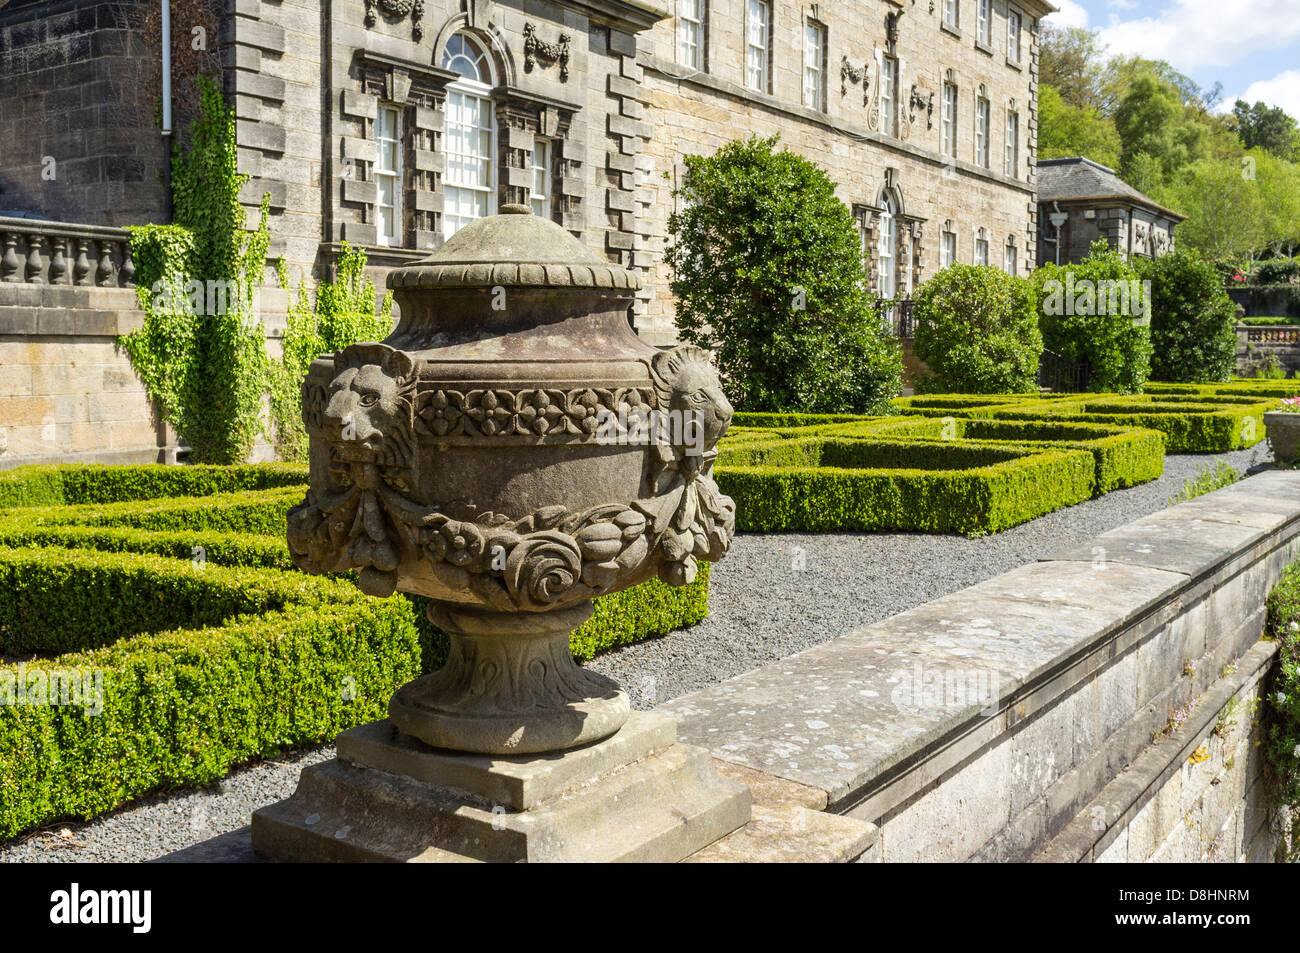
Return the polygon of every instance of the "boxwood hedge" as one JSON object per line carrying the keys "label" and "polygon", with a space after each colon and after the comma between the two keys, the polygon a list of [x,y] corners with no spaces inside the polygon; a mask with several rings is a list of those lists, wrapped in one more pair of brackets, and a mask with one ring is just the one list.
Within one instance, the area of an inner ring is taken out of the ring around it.
{"label": "boxwood hedge", "polygon": [[[0,838],[66,816],[90,817],[148,791],[212,780],[240,761],[327,739],[350,726],[385,716],[388,697],[400,684],[443,663],[447,638],[426,619],[422,598],[370,599],[345,578],[316,577],[295,570],[283,539],[286,512],[303,494],[303,467],[26,467],[4,475],[4,498],[38,505],[6,509],[0,517]],[[572,634],[571,649],[578,658],[700,621],[708,613],[708,565],[691,585],[673,589],[656,580],[597,600],[594,616]],[[83,706],[12,704],[19,685],[70,672],[98,672],[103,684],[102,712],[91,716]],[[152,500],[127,501],[131,493],[153,494]]]}

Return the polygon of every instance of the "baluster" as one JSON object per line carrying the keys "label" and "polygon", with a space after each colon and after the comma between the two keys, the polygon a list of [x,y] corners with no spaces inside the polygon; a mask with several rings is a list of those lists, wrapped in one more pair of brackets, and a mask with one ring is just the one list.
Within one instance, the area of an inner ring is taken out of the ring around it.
{"label": "baluster", "polygon": [[100,239],[99,246],[100,256],[96,276],[96,284],[101,287],[108,287],[114,284],[113,278],[114,270],[111,258],[111,243]]}
{"label": "baluster", "polygon": [[91,265],[88,259],[89,241],[85,239],[77,239],[77,256],[75,260],[73,272],[74,284],[80,286],[86,284],[86,279],[91,270]]}
{"label": "baluster", "polygon": [[67,241],[64,237],[53,237],[51,241],[52,255],[50,266],[49,282],[53,285],[63,283],[67,270],[67,260],[65,256]]}
{"label": "baluster", "polygon": [[28,244],[28,253],[26,265],[26,280],[30,283],[40,284],[46,282],[43,274],[44,263],[41,257],[41,245],[43,241],[43,236],[39,234],[29,234],[27,238]]}
{"label": "baluster", "polygon": [[10,282],[21,281],[22,277],[18,274],[20,265],[16,250],[18,235],[7,232],[4,235],[4,249],[3,256],[0,256],[0,280]]}
{"label": "baluster", "polygon": [[131,244],[129,240],[121,243],[123,262],[120,272],[122,280],[122,284],[127,287],[133,287],[135,283],[135,268],[132,255]]}

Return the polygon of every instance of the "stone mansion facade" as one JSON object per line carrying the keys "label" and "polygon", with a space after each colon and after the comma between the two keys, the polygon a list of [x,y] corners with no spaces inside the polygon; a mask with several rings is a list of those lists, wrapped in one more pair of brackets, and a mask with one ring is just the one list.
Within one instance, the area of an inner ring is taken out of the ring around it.
{"label": "stone mansion facade", "polygon": [[[775,135],[826,170],[858,220],[876,292],[899,298],[948,262],[985,263],[1024,273],[1039,259],[1035,174],[1038,21],[1054,8],[1041,0],[861,0],[817,3],[767,0],[211,0],[212,25],[225,90],[236,112],[240,170],[253,176],[242,197],[252,215],[263,193],[271,194],[273,252],[300,274],[325,274],[344,241],[364,246],[378,272],[421,257],[461,226],[512,202],[557,221],[600,254],[641,272],[646,283],[632,318],[639,332],[658,344],[673,340],[673,306],[662,251],[685,154],[709,153],[731,138]],[[9,147],[0,175],[0,209],[91,225],[123,225],[161,209],[161,145],[147,125],[125,133],[106,110],[86,110],[95,97],[147,97],[116,77],[125,63],[156,55],[131,24],[103,12],[129,4],[74,0],[0,1],[0,65],[12,86],[0,111],[0,131]],[[68,169],[81,167],[106,183],[47,187],[39,178],[43,157],[57,153]],[[194,28],[173,13],[173,30],[188,36]]]}

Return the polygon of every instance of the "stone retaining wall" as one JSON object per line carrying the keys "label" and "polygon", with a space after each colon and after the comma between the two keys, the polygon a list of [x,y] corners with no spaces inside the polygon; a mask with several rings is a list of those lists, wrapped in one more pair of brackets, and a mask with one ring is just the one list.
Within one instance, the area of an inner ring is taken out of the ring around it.
{"label": "stone retaining wall", "polygon": [[1300,549],[1300,472],[1271,471],[1108,532],[1080,545],[663,706],[678,718],[683,742],[708,747],[717,759],[800,786],[829,810],[879,825],[878,840],[866,856],[885,861],[1012,861],[1034,859],[1262,859],[1272,854],[1282,820],[1269,807],[1249,717],[1209,740],[1230,697],[1248,706],[1268,668],[1269,643],[1262,643],[1266,593]]}
{"label": "stone retaining wall", "polygon": [[1236,373],[1243,376],[1254,376],[1256,372],[1274,358],[1279,366],[1286,370],[1288,377],[1295,376],[1300,370],[1300,325],[1237,325]]}
{"label": "stone retaining wall", "polygon": [[[179,448],[171,427],[159,422],[127,355],[116,347],[116,337],[139,327],[144,318],[134,288],[14,283],[0,283],[0,470],[33,463],[141,463],[174,462]],[[287,304],[285,293],[276,288],[259,291],[259,304],[268,325],[268,351],[278,356]],[[253,459],[270,459],[272,450],[263,440],[254,448]]]}

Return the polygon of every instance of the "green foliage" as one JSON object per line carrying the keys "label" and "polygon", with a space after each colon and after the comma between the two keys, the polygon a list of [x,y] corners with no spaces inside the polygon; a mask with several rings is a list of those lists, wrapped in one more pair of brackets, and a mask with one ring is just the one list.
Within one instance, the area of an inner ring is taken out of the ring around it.
{"label": "green foliage", "polygon": [[1176,505],[1233,484],[1242,478],[1242,474],[1226,462],[1219,459],[1212,468],[1202,464],[1198,465],[1197,474],[1186,480],[1182,489],[1169,500],[1170,505]]}
{"label": "green foliage", "polygon": [[191,465],[182,467],[161,465],[29,465],[0,473],[0,507],[54,506],[64,504],[96,504],[184,496],[204,496],[217,493],[300,485],[307,481],[307,468],[291,464],[265,464],[230,466]]}
{"label": "green foliage", "polygon": [[1125,393],[1140,393],[1149,375],[1152,347],[1144,317],[1146,307],[1134,267],[1104,240],[1097,240],[1080,263],[1060,266],[1051,263],[1037,269],[1030,278],[1036,293],[1039,326],[1045,348],[1075,362],[1086,361],[1091,365],[1089,385],[1092,390]]}
{"label": "green foliage", "polygon": [[[1262,285],[1279,284],[1300,284],[1300,258],[1275,258],[1259,262],[1252,277],[1254,283]],[[1286,323],[1288,319],[1281,317],[1276,318],[1246,318],[1245,323],[1258,323],[1262,321],[1274,321],[1278,323]]]}
{"label": "green foliage", "polygon": [[[392,691],[445,659],[446,637],[428,622],[421,597],[368,598],[345,578],[314,577],[295,571],[283,538],[286,511],[303,493],[306,468],[298,465],[228,467],[28,467],[0,476],[0,654],[36,653],[36,657],[0,663],[0,839],[68,815],[89,818],[146,793],[213,780],[244,760],[330,739],[343,729],[385,716]],[[688,587],[671,588],[656,580],[597,600],[594,616],[572,634],[571,651],[580,658],[701,620],[707,614],[708,564]],[[98,673],[103,710],[94,714],[76,705],[7,704],[18,684],[72,674]]]}
{"label": "green foliage", "polygon": [[[0,667],[0,691],[62,675],[98,676],[103,710],[94,715],[83,705],[0,704],[0,838],[63,817],[89,818],[146,793],[215,780],[235,764],[296,746],[326,741],[347,727],[383,717],[392,691],[419,674],[418,633],[409,601],[368,599],[347,585],[302,577],[302,599],[256,615],[234,617],[219,625],[135,634],[99,648]],[[194,624],[188,612],[203,608],[193,597],[197,580],[216,578],[222,570],[167,571],[159,560],[157,573],[145,584],[147,558],[95,553],[104,592],[118,597],[93,605],[103,631],[122,635],[141,619],[162,625],[170,605],[175,624]],[[93,563],[82,554],[52,551],[46,573],[23,572],[16,591],[6,593],[6,607],[54,602],[74,610],[88,595],[78,587],[90,572],[62,573],[58,559],[85,568]],[[113,564],[138,584],[113,586]],[[145,607],[150,597],[165,608]]]}
{"label": "green foliage", "polygon": [[927,396],[896,399],[894,403],[901,413],[943,417],[1006,420],[1040,420],[1056,423],[1093,423],[1156,430],[1165,436],[1165,453],[1220,453],[1252,446],[1264,438],[1263,414],[1279,405],[1279,398],[1293,395],[1300,387],[1300,381],[1245,381],[1222,385],[1148,385],[1155,393],[1119,396],[1090,394],[1026,395],[1015,397],[969,397],[962,395]]}
{"label": "green foliage", "polygon": [[[1207,133],[1203,125],[1186,111],[1180,91],[1170,82],[1152,73],[1142,73],[1133,80],[1115,112],[1115,124],[1121,143],[1120,173],[1138,189],[1150,193],[1162,183],[1171,180],[1180,169],[1205,154]],[[1146,170],[1146,175],[1136,175],[1140,170]]]}
{"label": "green foliage", "polygon": [[1228,381],[1236,367],[1236,307],[1227,294],[1214,268],[1206,262],[1182,250],[1158,258],[1139,260],[1138,269],[1142,279],[1150,282],[1151,335],[1151,378],[1162,381],[1199,382]]}
{"label": "green foliage", "polygon": [[1039,108],[1040,133],[1039,144],[1039,157],[1043,159],[1064,158],[1084,156],[1109,168],[1117,168],[1120,162],[1120,139],[1113,122],[1091,107],[1073,105],[1064,101],[1061,92],[1052,85],[1040,85]]}
{"label": "green foliage", "polygon": [[1252,106],[1243,100],[1237,99],[1232,110],[1238,132],[1246,149],[1262,148],[1281,159],[1291,161],[1300,161],[1300,134],[1296,120],[1279,107],[1271,107],[1259,100]]}
{"label": "green foliage", "polygon": [[1293,808],[1300,808],[1300,562],[1293,562],[1285,570],[1267,600],[1267,629],[1279,641],[1278,674],[1267,697],[1264,751],[1277,779],[1278,801]]}
{"label": "green foliage", "polygon": [[1081,450],[1038,450],[996,445],[966,445],[952,441],[891,441],[816,437],[772,442],[770,457],[751,458],[746,466],[718,465],[714,471],[720,488],[737,502],[737,528],[745,531],[866,532],[910,531],[979,535],[995,532],[1092,497],[1096,467],[1092,454]]}
{"label": "green foliage", "polygon": [[[271,386],[271,405],[277,451],[284,460],[305,460],[307,455],[307,437],[302,420],[302,384],[313,360],[323,354],[329,354],[361,341],[382,341],[392,330],[392,294],[386,292],[377,314],[375,310],[376,288],[365,272],[367,257],[364,251],[345,242],[337,264],[337,278],[333,281],[323,281],[317,286],[313,304],[308,303],[306,290],[300,287],[288,310],[282,359],[272,365]],[[287,279],[281,273],[281,285],[287,286]]]}
{"label": "green foliage", "polygon": [[267,384],[268,366],[262,322],[254,310],[255,290],[261,284],[270,239],[268,226],[269,196],[263,196],[258,229],[245,231],[245,212],[237,196],[249,177],[238,173],[234,110],[226,109],[218,86],[206,76],[199,76],[200,112],[192,126],[190,148],[172,156],[172,182],[176,225],[132,228],[140,303],[147,317],[142,328],[118,339],[164,417],[172,423],[196,462],[233,463],[244,460],[261,430],[259,416]]}
{"label": "green foliage", "polygon": [[1028,282],[991,267],[955,264],[939,272],[921,286],[914,298],[915,355],[928,366],[933,376],[918,385],[929,391],[961,391],[973,393],[1003,393],[1033,390],[1043,341],[1039,331],[1033,291]]}
{"label": "green foliage", "polygon": [[672,291],[678,300],[677,325],[684,340],[711,350],[732,400],[738,408],[755,411],[874,412],[899,392],[901,369],[898,347],[884,336],[867,289],[859,234],[849,210],[835,195],[835,185],[819,168],[795,153],[775,150],[776,139],[729,142],[711,156],[686,156],[686,174],[678,192],[683,206],[668,219],[670,239],[665,257],[673,269]]}

